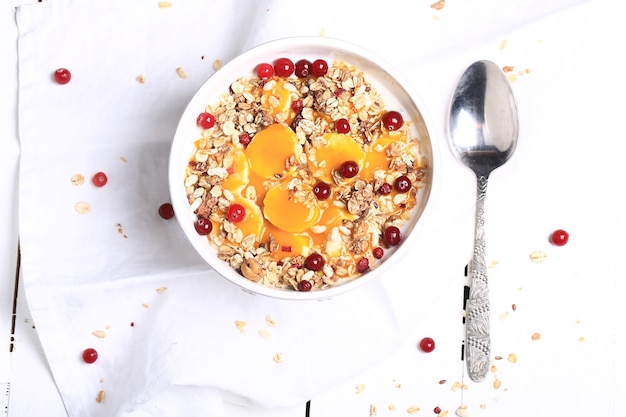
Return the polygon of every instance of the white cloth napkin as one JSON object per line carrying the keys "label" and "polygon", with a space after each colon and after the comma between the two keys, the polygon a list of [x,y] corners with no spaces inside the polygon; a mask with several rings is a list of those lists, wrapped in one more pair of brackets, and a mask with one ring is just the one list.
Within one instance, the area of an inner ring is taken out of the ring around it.
{"label": "white cloth napkin", "polygon": [[[474,185],[472,176],[447,153],[444,118],[452,87],[465,66],[477,59],[496,58],[501,34],[549,12],[578,2],[518,1],[512,8],[491,0],[468,4],[447,4],[443,10],[432,9],[429,2],[402,1],[379,3],[317,1],[309,7],[291,1],[171,1],[169,8],[156,1],[92,0],[56,0],[20,7],[16,13],[19,32],[19,130],[22,149],[20,179],[20,228],[23,276],[29,305],[48,360],[69,416],[218,415],[224,400],[265,408],[297,405],[390,355],[444,290],[458,291],[461,311],[461,272],[471,253]],[[434,199],[435,209],[410,253],[380,281],[335,299],[318,302],[289,302],[248,295],[211,271],[187,243],[176,222],[160,219],[156,209],[168,199],[166,164],[170,145],[180,114],[197,88],[214,72],[214,61],[225,62],[260,42],[295,35],[320,35],[344,39],[369,48],[405,72],[427,104],[441,152],[441,188]],[[52,72],[61,66],[70,69],[73,79],[63,87],[51,80]],[[89,346],[98,349],[100,359],[89,365],[82,362],[80,353]],[[91,176],[100,170],[108,174],[109,184],[99,189],[90,183]],[[81,201],[90,205],[90,213],[79,215],[74,206]],[[75,174],[83,174],[87,181],[78,187],[70,181]],[[104,402],[95,401],[99,391],[107,392]],[[243,333],[234,323],[246,322]]]}

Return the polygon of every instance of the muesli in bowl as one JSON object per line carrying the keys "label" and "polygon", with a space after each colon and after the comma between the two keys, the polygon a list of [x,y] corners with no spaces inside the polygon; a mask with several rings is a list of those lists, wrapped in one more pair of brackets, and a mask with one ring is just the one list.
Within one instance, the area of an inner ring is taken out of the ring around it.
{"label": "muesli in bowl", "polygon": [[408,243],[431,195],[433,182],[433,148],[426,124],[412,94],[374,56],[351,45],[324,38],[292,38],[273,42],[254,48],[220,69],[196,94],[182,118],[173,143],[170,164],[170,185],[175,211],[183,229],[195,248],[215,270],[249,291],[282,298],[324,298],[346,290],[378,275]]}

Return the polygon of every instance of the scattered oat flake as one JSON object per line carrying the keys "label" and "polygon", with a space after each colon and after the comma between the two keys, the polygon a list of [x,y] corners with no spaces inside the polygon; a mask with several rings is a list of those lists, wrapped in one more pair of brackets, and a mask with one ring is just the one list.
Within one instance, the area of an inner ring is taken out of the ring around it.
{"label": "scattered oat flake", "polygon": [[283,361],[283,354],[279,352],[280,353],[276,353],[273,358],[274,362],[278,363],[282,363]]}
{"label": "scattered oat flake", "polygon": [[71,182],[74,186],[78,186],[83,185],[85,181],[85,177],[81,174],[76,174],[71,177]]}
{"label": "scattered oat flake", "polygon": [[507,77],[510,82],[514,82],[517,81],[517,75],[513,74],[509,74],[508,77]]}
{"label": "scattered oat flake", "polygon": [[158,294],[162,294],[168,291],[168,288],[166,287],[160,287],[156,289],[156,291]]}
{"label": "scattered oat flake", "polygon": [[235,320],[235,325],[236,327],[242,334],[245,333],[245,328],[247,323],[244,321]]}
{"label": "scattered oat flake", "polygon": [[445,0],[440,0],[432,4],[431,5],[430,7],[436,10],[440,10],[444,8],[445,4]]}
{"label": "scattered oat flake", "polygon": [[577,340],[580,342],[584,342],[585,341],[585,337],[582,337],[582,336]]}
{"label": "scattered oat flake", "polygon": [[451,390],[454,391],[458,390],[461,386],[461,384],[457,381],[458,382],[454,382],[451,387]]}
{"label": "scattered oat flake", "polygon": [[483,403],[481,403],[479,407],[482,409],[486,409],[487,405]]}
{"label": "scattered oat flake", "polygon": [[506,48],[508,41],[505,39],[503,39],[501,43],[499,48],[502,49]]}
{"label": "scattered oat flake", "polygon": [[89,203],[81,201],[82,202],[78,202],[74,205],[74,209],[80,214],[87,214],[91,211],[91,207]]}
{"label": "scattered oat flake", "polygon": [[499,263],[499,262],[495,260],[493,261],[492,261],[488,267],[490,269],[492,269],[496,267]]}
{"label": "scattered oat flake", "polygon": [[377,416],[377,410],[375,405],[371,403],[369,411],[369,415],[370,417],[374,417]]}
{"label": "scattered oat flake", "polygon": [[176,70],[177,73],[181,78],[186,79],[187,79],[187,75],[185,71],[180,67],[179,66]]}
{"label": "scattered oat flake", "polygon": [[509,312],[507,311],[503,313],[499,316],[500,318],[500,320],[504,320],[509,317]]}
{"label": "scattered oat flake", "polygon": [[105,401],[106,397],[106,393],[104,390],[100,390],[97,395],[96,398],[96,402],[98,403],[102,403]]}
{"label": "scattered oat flake", "polygon": [[493,373],[497,372],[497,367],[494,365],[492,365],[491,368],[491,372]]}
{"label": "scattered oat flake", "polygon": [[414,406],[409,406],[407,409],[407,413],[410,414],[416,414],[422,409],[418,406],[412,405]]}
{"label": "scattered oat flake", "polygon": [[273,328],[276,327],[276,322],[274,318],[272,316],[268,315],[265,317],[265,321],[268,326]]}
{"label": "scattered oat flake", "polygon": [[218,71],[223,65],[222,61],[219,59],[215,59],[212,65],[214,71]]}
{"label": "scattered oat flake", "polygon": [[127,158],[126,158],[122,156],[121,155],[120,160],[125,163],[129,162],[128,161]]}
{"label": "scattered oat flake", "polygon": [[512,353],[508,355],[508,361],[512,363],[516,363],[517,361],[517,355],[513,353]]}
{"label": "scattered oat flake", "polygon": [[456,415],[460,417],[468,417],[469,415],[469,411],[467,406],[465,405],[460,405],[455,412]]}
{"label": "scattered oat flake", "polygon": [[438,417],[447,417],[449,413],[448,410],[445,410],[441,411],[438,415]]}
{"label": "scattered oat flake", "polygon": [[142,307],[147,308],[149,308],[149,304],[145,302],[143,304],[142,302]]}
{"label": "scattered oat flake", "polygon": [[172,6],[172,3],[168,1],[162,1],[158,3],[159,8],[167,8]]}
{"label": "scattered oat flake", "polygon": [[540,333],[536,332],[532,334],[531,339],[534,341],[540,340],[541,337]]}
{"label": "scattered oat flake", "polygon": [[144,84],[145,82],[145,78],[142,74],[136,76],[136,81],[141,84]]}
{"label": "scattered oat flake", "polygon": [[493,385],[494,389],[498,389],[500,388],[502,384],[501,380],[497,379],[495,379],[493,383]]}
{"label": "scattered oat flake", "polygon": [[92,332],[92,336],[93,335],[99,338],[102,338],[106,337],[106,332],[103,330],[96,330]]}
{"label": "scattered oat flake", "polygon": [[258,331],[259,335],[265,339],[271,339],[272,337],[272,333],[265,329],[262,329]]}
{"label": "scattered oat flake", "polygon": [[396,411],[397,409],[396,405],[394,403],[390,403],[388,406],[388,409],[391,411]]}
{"label": "scattered oat flake", "polygon": [[365,387],[365,385],[363,384],[356,384],[355,389],[355,393],[358,394],[362,393],[364,391]]}
{"label": "scattered oat flake", "polygon": [[541,263],[545,262],[547,258],[547,254],[545,252],[541,251],[535,251],[530,254],[530,258],[531,262],[536,263]]}

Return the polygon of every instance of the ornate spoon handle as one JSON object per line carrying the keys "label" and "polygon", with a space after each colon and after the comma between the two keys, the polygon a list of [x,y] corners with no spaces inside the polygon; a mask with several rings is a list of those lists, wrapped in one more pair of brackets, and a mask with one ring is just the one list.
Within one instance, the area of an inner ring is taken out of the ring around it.
{"label": "ornate spoon handle", "polygon": [[470,379],[474,381],[481,381],[485,378],[489,368],[490,358],[490,308],[488,292],[488,282],[485,252],[484,208],[488,181],[488,177],[483,175],[477,175],[477,191],[475,233],[474,251],[470,267],[470,286],[469,297],[466,304],[466,348],[465,353],[468,372]]}

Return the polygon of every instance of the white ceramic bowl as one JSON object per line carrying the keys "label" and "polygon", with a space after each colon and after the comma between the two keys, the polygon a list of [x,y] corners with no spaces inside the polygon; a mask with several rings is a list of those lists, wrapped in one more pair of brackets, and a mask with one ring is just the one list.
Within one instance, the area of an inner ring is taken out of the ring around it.
{"label": "white ceramic bowl", "polygon": [[[225,65],[205,82],[190,101],[182,116],[172,144],[169,166],[169,184],[172,202],[177,218],[185,234],[195,249],[214,270],[248,292],[283,299],[298,300],[327,299],[355,288],[380,277],[390,266],[404,255],[410,247],[426,217],[428,207],[432,204],[433,188],[436,183],[437,167],[436,147],[431,136],[432,131],[426,118],[423,105],[410,86],[397,71],[369,51],[349,43],[323,37],[297,37],[281,39],[260,45],[242,54]],[[383,97],[386,109],[394,109],[402,112],[406,121],[410,120],[410,136],[420,138],[422,155],[428,160],[425,186],[419,193],[419,200],[410,220],[402,229],[403,241],[397,246],[386,250],[384,258],[359,277],[329,288],[304,292],[292,290],[266,287],[245,278],[218,257],[216,249],[210,245],[206,237],[198,235],[194,227],[196,216],[190,209],[184,186],[185,168],[196,150],[194,143],[202,134],[196,123],[197,115],[204,111],[207,105],[217,103],[219,95],[228,91],[231,83],[241,76],[252,76],[257,65],[262,62],[271,62],[281,57],[288,57],[295,61],[305,58],[311,61],[320,58],[330,63],[335,60],[343,61],[363,71],[365,76]]]}

